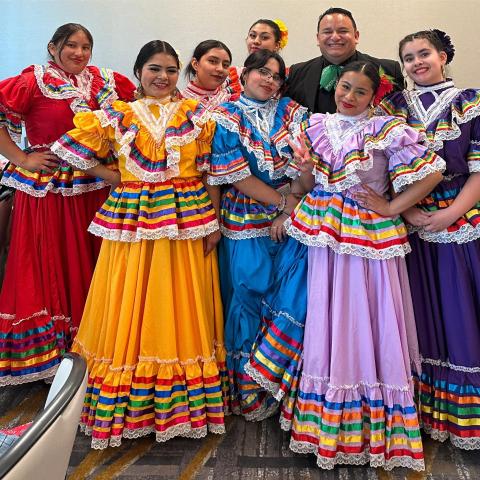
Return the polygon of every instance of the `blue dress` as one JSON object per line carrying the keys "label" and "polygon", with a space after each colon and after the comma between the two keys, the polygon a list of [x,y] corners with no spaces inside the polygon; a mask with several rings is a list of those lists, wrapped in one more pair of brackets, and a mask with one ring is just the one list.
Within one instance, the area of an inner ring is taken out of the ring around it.
{"label": "blue dress", "polygon": [[212,147],[211,167],[208,183],[222,186],[221,209],[221,229],[223,236],[219,246],[220,277],[225,316],[225,339],[230,388],[230,405],[233,412],[244,415],[247,420],[262,420],[277,410],[279,400],[290,391],[292,381],[297,375],[306,309],[307,248],[292,237],[278,244],[270,239],[271,223],[277,215],[276,206],[258,202],[240,192],[233,184],[253,175],[275,189],[288,188],[289,182],[286,172],[293,155],[286,139],[299,133],[301,122],[306,119],[306,110],[288,98],[272,99],[262,102],[251,99],[242,94],[238,101],[223,104],[214,114],[217,125]]}

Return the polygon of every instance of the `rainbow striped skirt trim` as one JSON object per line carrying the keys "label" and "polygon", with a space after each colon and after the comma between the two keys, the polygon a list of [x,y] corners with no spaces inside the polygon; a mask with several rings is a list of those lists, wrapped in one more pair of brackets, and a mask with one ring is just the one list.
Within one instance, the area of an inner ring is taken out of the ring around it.
{"label": "rainbow striped skirt trim", "polygon": [[28,318],[17,320],[14,315],[0,314],[0,386],[20,384],[52,377],[70,341],[71,336],[70,327],[70,319],[63,317],[52,317],[44,309]]}
{"label": "rainbow striped skirt trim", "polygon": [[[164,442],[176,436],[192,438],[202,438],[209,432],[220,434],[225,432],[224,418],[226,386],[224,380],[225,363],[221,358],[221,352],[217,352],[211,359],[197,359],[185,362],[174,362],[140,361],[134,368],[130,367],[111,369],[108,363],[101,360],[89,361],[89,375],[85,399],[80,421],[81,430],[92,437],[92,449],[103,449],[109,446],[120,446],[122,438],[138,438],[155,432],[157,442]],[[78,342],[74,342],[73,350],[85,356],[85,352]]]}
{"label": "rainbow striped skirt trim", "polygon": [[421,378],[415,377],[415,384],[420,418],[423,429],[435,440],[444,441],[449,439],[456,447],[469,450],[480,449],[480,369],[470,369],[448,364],[448,362],[423,360]]}
{"label": "rainbow striped skirt trim", "polygon": [[424,469],[424,461],[422,443],[417,414],[412,395],[408,387],[403,388],[382,384],[330,385],[327,378],[319,378],[303,375],[300,382],[300,387],[294,412],[290,448],[297,453],[316,453],[318,466],[325,469],[330,469],[339,464],[361,465],[368,464],[373,467],[382,467],[387,470],[397,467],[406,467],[419,471]]}
{"label": "rainbow striped skirt trim", "polygon": [[267,391],[258,384],[248,373],[245,368],[249,358],[249,353],[239,351],[237,352],[227,352],[227,364],[229,380],[229,412],[237,415],[241,415],[248,421],[261,421],[273,415],[278,411],[279,405],[275,398]]}
{"label": "rainbow striped skirt trim", "polygon": [[269,304],[264,301],[263,306],[262,325],[252,349],[252,353],[249,360],[244,367],[246,372],[261,386],[271,393],[277,401],[288,401],[295,397],[295,392],[292,392],[292,385],[297,384],[303,344],[304,322],[304,316],[301,323],[285,312],[273,310]]}

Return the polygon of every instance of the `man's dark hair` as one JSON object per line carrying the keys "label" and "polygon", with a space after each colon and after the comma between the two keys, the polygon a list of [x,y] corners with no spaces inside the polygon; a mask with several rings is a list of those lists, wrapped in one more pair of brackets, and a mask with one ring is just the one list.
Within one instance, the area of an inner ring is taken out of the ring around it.
{"label": "man's dark hair", "polygon": [[317,26],[317,33],[318,33],[321,20],[327,15],[338,14],[342,14],[348,17],[351,21],[355,31],[356,29],[357,31],[356,23],[351,12],[345,9],[338,7],[332,7],[328,9],[325,12],[320,15]]}

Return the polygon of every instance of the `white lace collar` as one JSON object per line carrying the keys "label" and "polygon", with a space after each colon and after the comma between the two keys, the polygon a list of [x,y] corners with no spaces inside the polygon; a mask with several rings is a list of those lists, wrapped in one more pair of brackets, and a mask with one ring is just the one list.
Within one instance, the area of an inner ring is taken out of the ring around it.
{"label": "white lace collar", "polygon": [[368,111],[366,111],[354,116],[351,116],[339,113],[338,112],[334,114],[337,118],[338,120],[351,123],[355,123],[360,120],[363,120],[368,117]]}
{"label": "white lace collar", "polygon": [[[177,111],[181,104],[181,101],[171,102],[166,102],[158,99],[150,98],[144,98],[129,104],[140,122],[147,130],[154,140],[157,146],[161,145],[163,141],[168,122]],[[149,107],[151,105],[157,105],[159,108],[159,114],[157,118]]]}
{"label": "white lace collar", "polygon": [[421,93],[432,92],[448,88],[454,87],[454,82],[451,80],[447,80],[436,84],[425,86],[420,85],[416,84],[414,85],[414,89],[420,91]]}
{"label": "white lace collar", "polygon": [[[91,91],[93,79],[93,75],[87,67],[78,75],[68,74],[52,63],[45,65],[34,65],[34,74],[37,85],[44,97],[56,100],[71,100],[69,103],[70,109],[75,113],[90,110],[89,103],[92,93]],[[77,82],[71,81],[73,76]],[[47,73],[51,79],[46,78]]]}
{"label": "white lace collar", "polygon": [[[91,89],[93,78],[93,76],[90,71],[86,67],[79,75],[69,74],[53,63],[49,62],[46,66],[35,66],[41,69],[36,69],[35,74],[37,82],[44,95],[47,91],[47,96],[54,95],[48,84],[45,84],[44,75],[48,73],[52,77],[61,80],[69,89],[61,89],[56,93],[62,95],[66,98],[71,98],[77,96],[81,97],[88,102],[91,97]],[[75,81],[71,81],[74,77]],[[41,70],[42,75],[39,75]]]}
{"label": "white lace collar", "polygon": [[336,113],[337,114],[326,114],[325,121],[325,130],[334,153],[338,153],[349,137],[358,133],[364,129],[370,120],[368,117],[368,112],[364,112],[357,116],[348,116]]}
{"label": "white lace collar", "polygon": [[270,133],[273,127],[275,115],[279,101],[276,99],[270,99],[263,102],[254,100],[242,95],[237,103],[245,115],[256,128],[265,142],[270,142]]}
{"label": "white lace collar", "polygon": [[[405,97],[410,114],[422,122],[425,128],[437,120],[446,109],[449,108],[453,100],[458,94],[460,90],[453,86],[453,82],[449,81],[427,87],[420,88],[413,90],[403,92]],[[427,108],[424,107],[420,98],[422,94],[427,92],[431,93],[434,97],[433,103]]]}

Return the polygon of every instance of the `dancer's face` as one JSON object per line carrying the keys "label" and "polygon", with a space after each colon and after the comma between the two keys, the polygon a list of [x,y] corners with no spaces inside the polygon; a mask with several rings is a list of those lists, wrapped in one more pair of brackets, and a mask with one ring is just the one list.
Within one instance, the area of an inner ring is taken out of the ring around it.
{"label": "dancer's face", "polygon": [[248,33],[246,40],[247,49],[249,54],[261,49],[265,49],[273,52],[277,52],[280,48],[279,43],[275,39],[275,34],[272,27],[266,24],[262,23],[254,24]]}
{"label": "dancer's face", "polygon": [[250,70],[244,77],[244,92],[248,97],[263,101],[275,96],[283,83],[279,75],[279,70],[280,66],[278,61],[274,58],[270,58],[263,67]]}
{"label": "dancer's face", "polygon": [[416,84],[424,86],[442,82],[444,79],[443,68],[446,63],[447,57],[446,53],[437,51],[433,45],[426,39],[414,39],[403,46],[401,54],[404,67],[407,74]]}
{"label": "dancer's face", "polygon": [[335,90],[335,100],[337,107],[337,112],[350,116],[355,116],[360,114],[367,110],[372,100],[374,93],[371,80],[364,74],[359,72],[353,72],[349,71],[342,75],[339,80]]}
{"label": "dancer's face", "polygon": [[191,62],[192,67],[195,71],[196,75],[196,82],[198,86],[207,90],[213,90],[220,86],[225,80],[228,75],[229,69],[231,62],[229,55],[223,48],[211,48],[198,60],[194,57]]}
{"label": "dancer's face", "polygon": [[86,34],[81,30],[79,30],[70,35],[63,45],[51,43],[48,45],[48,49],[55,63],[66,72],[77,75],[83,71],[90,59],[92,50],[92,46]]}
{"label": "dancer's face", "polygon": [[179,75],[179,71],[176,59],[172,56],[165,53],[156,53],[146,61],[138,74],[145,96],[163,99],[172,95],[175,90]]}

